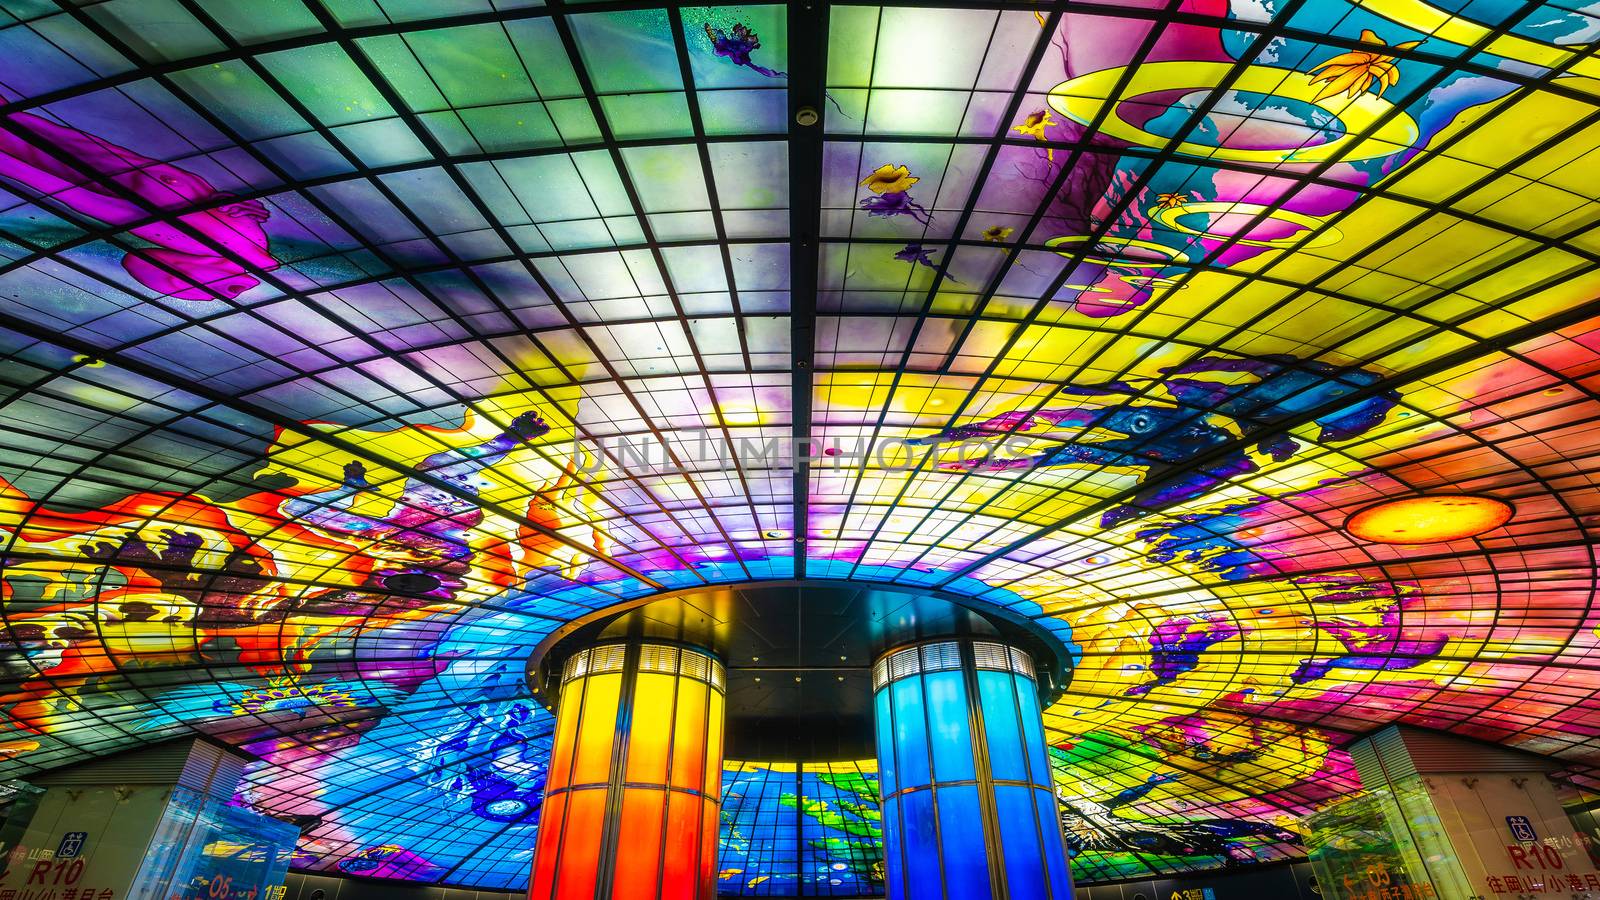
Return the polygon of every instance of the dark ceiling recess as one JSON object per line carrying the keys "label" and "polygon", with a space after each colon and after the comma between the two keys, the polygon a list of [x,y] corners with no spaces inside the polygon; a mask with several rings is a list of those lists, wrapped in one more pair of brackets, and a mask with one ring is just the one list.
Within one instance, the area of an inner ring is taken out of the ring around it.
{"label": "dark ceiling recess", "polygon": [[1032,622],[970,598],[877,585],[785,581],[727,588],[697,589],[604,610],[564,627],[535,650],[529,664],[529,679],[541,701],[552,707],[560,666],[574,652],[592,644],[636,638],[677,641],[714,651],[725,663],[728,681],[727,759],[748,761],[819,762],[858,760],[874,757],[871,665],[886,650],[917,641],[959,634],[997,638],[1027,650],[1040,674],[1041,701],[1047,706],[1061,694],[1070,679],[1070,660],[1064,644]]}
{"label": "dark ceiling recess", "polygon": [[400,573],[385,577],[383,582],[386,587],[400,594],[413,595],[427,594],[438,589],[441,583],[437,577],[426,573]]}

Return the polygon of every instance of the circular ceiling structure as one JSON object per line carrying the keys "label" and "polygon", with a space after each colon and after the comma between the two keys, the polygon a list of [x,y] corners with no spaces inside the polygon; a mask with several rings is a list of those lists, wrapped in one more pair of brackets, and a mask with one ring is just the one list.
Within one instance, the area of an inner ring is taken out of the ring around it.
{"label": "circular ceiling structure", "polygon": [[535,648],[528,661],[528,678],[536,698],[553,714],[557,706],[559,679],[570,657],[597,644],[641,641],[690,647],[711,652],[725,666],[727,711],[725,757],[741,762],[848,763],[875,758],[872,697],[874,663],[892,649],[959,636],[993,640],[1027,652],[1044,707],[1058,700],[1070,682],[1073,656],[1061,638],[1069,634],[1056,619],[1034,620],[970,597],[891,585],[817,581],[786,581],[691,589],[607,608],[569,623]]}
{"label": "circular ceiling structure", "polygon": [[[1600,519],[1600,244],[1599,18],[1570,4],[1216,0],[808,4],[502,0],[0,0],[0,583],[4,630],[0,778],[18,778],[184,735],[204,734],[253,756],[238,803],[305,825],[297,868],[483,889],[526,885],[553,720],[525,678],[535,650],[608,609],[786,581],[827,596],[926,592],[1055,642],[1073,670],[1043,717],[1080,883],[1301,859],[1298,819],[1359,787],[1345,742],[1396,721],[1553,756],[1579,774],[1600,760],[1594,544]],[[876,774],[869,756],[807,768],[731,763],[718,889],[730,894],[873,894]],[[750,837],[799,820],[816,858],[779,858]]]}

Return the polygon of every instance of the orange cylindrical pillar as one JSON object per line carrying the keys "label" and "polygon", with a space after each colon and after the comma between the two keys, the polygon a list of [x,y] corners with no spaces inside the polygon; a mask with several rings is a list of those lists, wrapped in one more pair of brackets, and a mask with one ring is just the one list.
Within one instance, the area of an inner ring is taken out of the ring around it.
{"label": "orange cylindrical pillar", "polygon": [[652,642],[607,643],[580,651],[568,660],[562,673],[550,767],[538,831],[529,900],[649,900],[713,900],[723,757],[724,673],[720,661],[700,650]]}

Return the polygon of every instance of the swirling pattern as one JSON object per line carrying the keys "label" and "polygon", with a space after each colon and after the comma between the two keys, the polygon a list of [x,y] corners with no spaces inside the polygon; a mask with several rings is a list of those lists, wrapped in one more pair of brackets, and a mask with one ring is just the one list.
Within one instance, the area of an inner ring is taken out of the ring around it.
{"label": "swirling pattern", "polygon": [[[1410,0],[1140,0],[1110,5],[536,5],[466,13],[447,3],[173,4],[23,5],[0,17],[0,596],[0,774],[18,777],[180,734],[205,733],[257,756],[236,802],[304,825],[298,868],[440,884],[517,888],[528,879],[553,721],[524,683],[530,648],[586,612],[675,588],[804,577],[935,587],[1005,607],[1059,636],[1075,655],[1072,684],[1045,716],[1061,812],[1083,882],[1301,857],[1300,817],[1359,787],[1343,741],[1398,721],[1558,756],[1574,772],[1598,762],[1594,528],[1600,523],[1597,355],[1596,17],[1568,6],[1489,0],[1460,9]],[[883,880],[871,760],[796,772],[730,760],[719,887],[741,895],[856,894]],[[1443,542],[1374,541],[1350,516],[1386,500],[1439,496],[1491,497],[1511,513]],[[759,841],[774,819],[802,823],[803,846]]]}

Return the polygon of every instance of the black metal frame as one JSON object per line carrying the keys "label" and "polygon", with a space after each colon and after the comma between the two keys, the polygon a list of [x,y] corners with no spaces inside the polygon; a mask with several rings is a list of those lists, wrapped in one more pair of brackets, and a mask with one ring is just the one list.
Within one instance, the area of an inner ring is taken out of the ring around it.
{"label": "black metal frame", "polygon": [[[613,159],[645,241],[625,248],[647,250],[667,285],[672,316],[643,318],[638,322],[672,321],[686,328],[690,319],[666,272],[663,250],[693,242],[662,240],[652,233],[636,186],[632,183],[621,153],[634,147],[691,144],[697,149],[708,190],[724,270],[733,298],[732,320],[743,322],[729,249],[730,243],[710,173],[710,145],[733,140],[786,140],[791,164],[789,232],[770,239],[789,242],[791,257],[791,366],[769,369],[756,367],[741,336],[741,349],[748,373],[789,377],[793,395],[791,436],[801,443],[813,438],[818,260],[823,245],[835,242],[869,245],[891,242],[826,235],[821,228],[821,159],[828,141],[861,142],[871,137],[827,133],[822,124],[808,128],[793,124],[802,106],[827,112],[826,54],[830,3],[821,0],[789,4],[787,12],[790,50],[788,92],[789,129],[783,133],[728,136],[707,135],[699,112],[681,11],[688,6],[730,6],[725,0],[685,4],[615,0],[577,5],[556,1],[545,7],[483,13],[462,13],[417,21],[345,26],[314,1],[307,4],[323,28],[320,32],[245,45],[231,35],[197,0],[177,1],[225,49],[174,62],[150,62],[89,9],[61,0],[57,15],[133,63],[127,70],[21,100],[0,103],[0,128],[15,131],[4,117],[88,96],[98,90],[120,90],[147,81],[170,92],[188,111],[215,130],[278,183],[240,195],[244,198],[262,198],[289,191],[348,232],[358,251],[382,262],[385,270],[339,286],[343,288],[396,280],[435,304],[446,323],[472,339],[501,366],[514,371],[517,363],[493,339],[522,337],[542,349],[548,332],[566,328],[583,340],[604,374],[585,376],[557,364],[570,384],[614,384],[644,425],[643,434],[670,448],[669,431],[648,414],[648,404],[631,386],[636,379],[624,376],[608,363],[580,321],[558,303],[565,322],[549,329],[482,329],[457,310],[425,276],[450,272],[464,278],[508,322],[517,323],[513,309],[479,270],[495,261],[514,265],[553,297],[555,289],[532,262],[565,255],[513,252],[502,257],[465,259],[429,229],[384,181],[384,177],[439,166],[509,249],[518,245],[460,169],[467,164],[597,149]],[[106,415],[106,420],[125,427],[130,436],[113,446],[90,434],[52,428],[52,422],[19,424],[10,434],[34,443],[52,442],[71,457],[60,465],[60,488],[36,498],[42,508],[72,485],[98,484],[112,491],[148,480],[150,471],[171,463],[135,444],[147,438],[176,434],[238,461],[221,466],[196,465],[193,471],[175,470],[172,476],[240,489],[250,484],[250,471],[259,466],[259,430],[279,427],[293,433],[311,434],[300,419],[262,399],[251,399],[209,383],[182,360],[153,360],[139,350],[143,341],[190,331],[222,341],[236,340],[224,328],[226,317],[243,316],[262,327],[288,334],[257,306],[218,299],[215,311],[198,314],[130,341],[100,343],[6,311],[0,314],[0,326],[17,338],[78,355],[82,360],[54,370],[29,363],[25,348],[1,357],[9,371],[0,374],[0,390],[6,404],[48,403],[63,407],[79,402],[75,390],[88,385],[152,414],[143,417]],[[454,154],[444,147],[403,101],[360,48],[363,40],[383,36],[404,37],[422,29],[488,25],[535,18],[549,20],[556,28],[601,131],[599,140],[590,145],[547,150]],[[573,36],[569,18],[587,13],[666,9],[694,132],[689,138],[619,139],[611,132]],[[1533,437],[1571,426],[1600,421],[1594,388],[1540,361],[1530,345],[1547,336],[1585,324],[1600,314],[1600,301],[1591,301],[1525,326],[1489,337],[1474,329],[1476,312],[1446,318],[1366,304],[1416,322],[1415,340],[1462,339],[1466,345],[1424,363],[1392,373],[1375,384],[1285,421],[1275,422],[1173,469],[1142,486],[1179,478],[1269,435],[1283,433],[1360,399],[1430,379],[1481,360],[1499,357],[1517,360],[1547,380],[1519,394],[1530,399],[1550,383],[1573,396],[1554,408],[1566,413],[1563,425],[1540,424]],[[263,54],[326,44],[338,45],[393,107],[402,123],[431,155],[423,162],[378,166],[367,165],[259,61]],[[288,171],[185,90],[173,76],[190,67],[238,62],[267,83],[350,168],[335,175],[301,178]],[[320,290],[305,290],[271,272],[252,270],[253,276],[282,293],[283,301],[317,313],[323,321],[358,339],[371,358],[388,360],[447,400],[422,402],[396,396],[376,402],[336,380],[346,364],[339,361],[308,371],[298,371],[259,386],[258,395],[297,380],[309,380],[365,417],[361,423],[375,426],[404,418],[423,418],[460,408],[486,415],[485,398],[443,379],[440,374],[364,334],[363,327],[315,300]],[[1489,182],[1600,121],[1598,109],[1549,136],[1500,169],[1439,199],[1400,198],[1387,187],[1362,189],[1352,211],[1379,199],[1402,200],[1421,212],[1418,222],[1433,218],[1470,222],[1528,242],[1529,249],[1474,275],[1480,277],[1507,272],[1541,251],[1557,247],[1579,261],[1572,272],[1587,273],[1600,269],[1600,255],[1576,243],[1584,228],[1573,228],[1551,236],[1496,220],[1492,215],[1460,209],[1460,204]],[[1567,498],[1560,474],[1524,467],[1511,447],[1500,447],[1494,437],[1476,429],[1462,433],[1471,448],[1488,452],[1506,476],[1506,491],[1522,498],[1548,498],[1557,512],[1539,525],[1547,532],[1516,547],[1522,553],[1568,548],[1593,538],[1593,525],[1577,501]],[[995,296],[1006,273],[1026,252],[1050,249],[1038,244],[1007,244],[1005,264],[978,293],[970,316],[933,312],[933,304],[956,248],[981,244],[961,235],[975,213],[977,189],[959,207],[958,224],[951,239],[929,242],[943,250],[933,282],[921,299],[912,336],[892,371],[892,390],[906,374],[928,371],[911,363],[916,336],[928,323],[956,323],[959,334],[953,348],[985,318],[984,304]],[[396,257],[389,248],[363,236],[360,229],[313,189],[348,182],[364,184],[382,196],[447,261],[431,266],[414,266]],[[1175,159],[1174,142],[1158,151],[1107,146],[1095,140],[1038,142],[1001,134],[986,137],[894,136],[893,141],[984,146],[983,174],[989,173],[1003,146],[1046,147],[1067,157],[1051,193],[1061,189],[1069,172],[1082,161],[1118,154],[1148,164],[1138,183]],[[1177,10],[1175,1],[1158,10],[1068,0],[1042,4],[1022,2],[959,3],[948,0],[890,0],[884,7],[967,7],[1043,14],[1049,36],[1067,14],[1114,16],[1161,23],[1216,24],[1216,19]],[[77,218],[84,234],[55,246],[39,246],[0,265],[0,276],[49,263],[114,293],[122,288],[71,254],[101,241],[125,251],[134,245],[126,236],[127,229]],[[1437,52],[1427,46],[1393,52],[1402,64],[1412,61],[1440,66],[1440,75],[1412,93],[1423,94],[1450,72],[1491,75],[1518,88],[1496,106],[1505,109],[1527,92],[1537,91],[1593,105],[1593,98],[1556,80],[1561,71],[1530,77]],[[1125,491],[1085,506],[1070,516],[1043,524],[949,571],[938,585],[947,588],[986,565],[1023,552],[1041,538],[1081,524],[1131,496]],[[1253,282],[1276,284],[1288,289],[1270,312],[1287,309],[1301,296],[1315,293],[1366,303],[1329,285],[1350,269],[1341,263],[1310,282],[1278,275],[1267,265],[1194,316],[1201,321]],[[774,467],[763,473],[792,477],[793,549],[796,578],[806,578],[813,470],[808,458],[796,458],[792,467]],[[1266,25],[1230,20],[1227,27],[1253,36],[1252,52],[1279,38],[1311,40],[1335,50],[1362,49],[1365,45],[1347,36],[1305,33],[1288,22],[1304,0],[1291,0],[1274,20]],[[662,586],[622,559],[635,547],[623,545],[615,555],[579,543],[507,506],[483,503],[499,516],[540,533],[601,565],[657,588]],[[1378,550],[1367,550],[1360,567],[1378,581],[1402,581],[1425,562],[1468,558],[1457,552],[1420,553],[1400,561]],[[125,690],[147,696],[167,678],[176,683],[213,670],[206,662],[149,669],[126,667],[118,660]],[[461,496],[452,485],[371,451],[339,435],[319,432],[314,437],[348,455]],[[92,368],[102,361],[153,384],[167,386],[187,396],[182,401],[138,396],[126,390],[97,385]],[[946,522],[934,522],[932,509],[912,529],[936,534],[931,551],[963,525],[986,515],[987,503]],[[1158,306],[1151,304],[1101,330],[1122,338],[1160,332],[1146,325]],[[859,496],[860,472],[845,505],[846,515],[883,506],[905,508],[909,486],[891,499]],[[634,474],[621,479],[649,501],[650,515],[670,518],[677,509]],[[1073,572],[1083,562],[1080,556],[1045,562],[1044,570],[1060,577],[1063,593],[1085,580]],[[1490,573],[1516,574],[1516,562],[1495,557],[1498,547],[1487,545],[1469,562]],[[1442,155],[1496,120],[1491,114],[1425,152],[1426,157]],[[737,543],[714,512],[723,505],[691,482],[697,500],[729,547]],[[1087,256],[1138,191],[1129,190],[1120,204],[1075,255],[1075,263]],[[1249,332],[1246,324],[1196,344],[1197,352],[1218,351]],[[141,741],[141,735],[108,712],[94,712],[107,730],[124,732],[120,747]],[[1016,327],[1000,356],[1011,350],[1027,325],[1038,321],[1047,304],[1041,302],[1023,317],[1007,320]],[[1323,351],[1336,353],[1374,334],[1382,323],[1373,323],[1348,335]],[[745,467],[736,472],[751,514],[758,522],[763,517]],[[1196,273],[1219,270],[1216,260],[1227,245],[1191,265],[1179,281],[1184,284]],[[1536,6],[1530,1],[1514,16],[1489,28],[1487,41],[1505,34]],[[1307,173],[1280,176],[1306,184],[1331,184],[1325,164]],[[1504,308],[1549,286],[1545,281],[1502,297],[1494,308]],[[1028,98],[1023,84],[1012,91],[1006,106],[1008,124]],[[313,746],[329,738],[320,727],[306,734],[286,732],[284,738]],[[218,583],[228,572],[187,567],[206,589]],[[699,388],[714,395],[713,375],[696,350]],[[1458,451],[1439,439],[1422,460],[1447,459]],[[1178,137],[1194,129],[1226,85],[1192,115]],[[607,520],[641,525],[641,515],[612,507]],[[947,422],[956,425],[978,399],[976,386]],[[117,189],[76,160],[59,158],[63,164],[77,167],[87,180]],[[277,582],[302,593],[331,585],[281,578]],[[1051,47],[1047,39],[1036,42],[1027,68],[1031,73]],[[1176,588],[1159,587],[1143,591],[1137,599],[1157,603]],[[1322,724],[1337,732],[1349,724],[1328,715],[1306,724]],[[1428,300],[1446,297],[1454,284],[1441,284],[1422,294]],[[1035,507],[1070,493],[1071,487],[1041,493]],[[154,211],[140,223],[163,222],[184,228],[169,216]],[[1405,473],[1388,473],[1401,486],[1426,485]],[[8,559],[47,561],[44,555],[7,551]],[[533,384],[528,391],[554,406],[550,390]],[[661,551],[683,563],[683,547],[663,544]],[[1568,61],[1567,70],[1579,59],[1594,59],[1597,49],[1592,45]],[[982,475],[966,474],[950,480],[952,491]],[[727,425],[720,425],[717,436],[731,447],[734,435]],[[1069,265],[1044,294],[1053,296],[1073,266]],[[1552,667],[1585,665],[1553,657],[1543,663]],[[1212,167],[1248,171],[1250,167],[1211,160]],[[1079,683],[1073,691],[1095,697],[1096,686]],[[1286,583],[1285,577],[1256,577],[1255,584]],[[14,624],[7,621],[5,634],[14,642],[20,640]],[[1465,722],[1475,710],[1455,709],[1450,714]],[[244,728],[275,724],[259,718],[240,724]],[[1430,410],[1403,403],[1404,410],[1429,416]],[[1336,448],[1316,447],[1315,455],[1338,455]],[[876,438],[886,425],[881,415],[871,430]],[[1062,377],[1057,387],[1068,386],[1081,370]],[[1318,571],[1350,571],[1351,565],[1331,565]],[[881,522],[867,539],[869,543],[884,534]],[[1031,218],[1035,226],[1047,212],[1042,205]],[[81,749],[88,755],[110,749],[85,745]],[[24,771],[34,765],[24,758],[12,764]],[[51,674],[39,670],[34,677],[54,684]],[[93,559],[73,558],[90,569],[98,565]],[[994,371],[992,367],[973,381],[978,386]],[[1348,217],[1348,211],[1330,219],[1334,225]],[[1571,633],[1582,631],[1583,622],[1572,622]],[[438,349],[461,342],[441,340]],[[1150,50],[1148,41],[1134,65]],[[924,555],[911,565],[927,563]]]}

